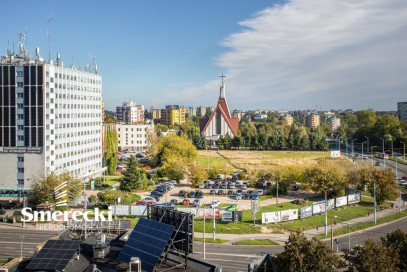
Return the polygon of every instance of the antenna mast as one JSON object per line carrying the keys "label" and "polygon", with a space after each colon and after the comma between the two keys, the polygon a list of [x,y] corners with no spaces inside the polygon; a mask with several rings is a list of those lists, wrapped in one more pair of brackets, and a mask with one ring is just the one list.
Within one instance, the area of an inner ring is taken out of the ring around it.
{"label": "antenna mast", "polygon": [[53,20],[53,8],[49,16],[48,17],[48,30],[49,46],[49,63],[51,60],[51,24]]}

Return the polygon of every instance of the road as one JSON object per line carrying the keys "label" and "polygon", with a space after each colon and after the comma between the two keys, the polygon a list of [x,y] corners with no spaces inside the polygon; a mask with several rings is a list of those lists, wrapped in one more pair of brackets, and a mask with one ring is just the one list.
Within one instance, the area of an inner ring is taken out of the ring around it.
{"label": "road", "polygon": [[0,259],[4,259],[10,257],[14,257],[23,255],[24,256],[33,256],[34,252],[37,245],[45,241],[55,234],[55,232],[31,230],[20,229],[16,228],[6,228],[0,227]]}
{"label": "road", "polygon": [[[231,271],[247,271],[248,264],[254,260],[267,253],[276,254],[283,250],[284,246],[242,246],[222,245],[210,244],[206,243],[206,260],[217,264],[222,265],[222,271],[228,272]],[[404,218],[398,221],[359,232],[351,234],[351,247],[352,247],[358,244],[362,245],[364,241],[368,239],[368,238],[379,239],[386,236],[386,234],[391,232],[399,228],[407,233],[407,218]],[[203,243],[194,242],[194,254],[191,256],[201,259],[203,258]],[[347,234],[338,238],[338,247],[339,251],[348,247],[348,243],[349,239]],[[330,247],[330,239],[323,241],[323,242]],[[334,242],[334,250],[336,250],[336,245]]]}

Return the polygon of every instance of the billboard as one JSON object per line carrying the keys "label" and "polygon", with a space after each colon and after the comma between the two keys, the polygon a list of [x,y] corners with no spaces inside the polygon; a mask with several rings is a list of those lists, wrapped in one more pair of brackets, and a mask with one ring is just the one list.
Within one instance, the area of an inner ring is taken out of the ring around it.
{"label": "billboard", "polygon": [[287,221],[294,220],[298,219],[298,209],[289,209],[291,210],[287,210],[281,211],[281,221]]}
{"label": "billboard", "polygon": [[339,158],[340,156],[340,151],[331,151],[331,158]]}
{"label": "billboard", "polygon": [[197,215],[197,208],[189,207],[178,207],[177,210],[178,211],[187,213],[192,214],[196,217]]}
{"label": "billboard", "polygon": [[330,199],[328,200],[327,201],[327,208],[328,210],[336,208],[335,207],[335,199]]}
{"label": "billboard", "polygon": [[306,218],[304,217],[312,216],[313,212],[312,214],[312,205],[308,206],[301,208],[301,218]]}
{"label": "billboard", "polygon": [[29,153],[42,154],[43,152],[43,147],[1,147],[0,149],[0,153]]}
{"label": "billboard", "polygon": [[351,204],[360,202],[360,193],[355,193],[357,194],[349,194],[348,197],[348,204]]}
{"label": "billboard", "polygon": [[[200,218],[204,218],[204,217],[208,219],[212,219],[213,217],[213,209],[209,208],[201,208],[199,209],[198,210],[198,217]],[[215,209],[215,219],[219,219],[219,209]]]}
{"label": "billboard", "polygon": [[262,213],[262,224],[274,223],[282,221],[281,220],[281,212],[279,211],[275,211],[277,212],[272,212]]}
{"label": "billboard", "polygon": [[116,215],[129,215],[129,206],[127,205],[116,205],[116,209],[115,210],[115,205],[110,205],[108,209],[111,211],[112,211],[113,216],[116,212]]}
{"label": "billboard", "polygon": [[132,205],[130,208],[131,215],[135,215],[139,216],[143,215],[147,215],[147,210],[146,212],[147,206],[141,205]]}
{"label": "billboard", "polygon": [[233,219],[233,212],[231,211],[222,211],[221,213],[222,221],[232,221]]}
{"label": "billboard", "polygon": [[342,196],[344,197],[337,197],[336,200],[336,207],[340,207],[341,206],[347,205],[347,196]]}
{"label": "billboard", "polygon": [[313,205],[313,214],[317,214],[325,212],[325,201],[317,201],[319,202],[314,202]]}

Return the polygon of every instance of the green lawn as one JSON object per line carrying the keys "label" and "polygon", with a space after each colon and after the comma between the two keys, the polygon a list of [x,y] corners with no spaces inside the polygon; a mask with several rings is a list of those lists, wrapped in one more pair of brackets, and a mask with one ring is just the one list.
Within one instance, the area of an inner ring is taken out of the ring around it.
{"label": "green lawn", "polygon": [[225,167],[229,162],[225,159],[221,157],[211,157],[199,155],[196,160],[196,163],[199,163],[206,168],[207,168],[208,164],[208,158],[209,160],[209,168],[225,169]]}
{"label": "green lawn", "polygon": [[280,244],[276,242],[269,239],[251,239],[247,240],[241,240],[233,243],[233,245],[278,245]]}
{"label": "green lawn", "polygon": [[[213,238],[205,238],[205,243],[209,243],[222,244],[228,241],[229,240],[222,239],[218,239],[217,237],[214,241]],[[194,237],[194,241],[203,242],[203,238]]]}
{"label": "green lawn", "polygon": [[[104,190],[115,184],[120,182],[121,176],[121,175],[119,176],[102,176],[101,179],[101,187],[97,187],[97,185],[95,182],[95,190]],[[87,182],[86,187],[86,189],[90,190],[91,189],[91,185],[90,182]]]}

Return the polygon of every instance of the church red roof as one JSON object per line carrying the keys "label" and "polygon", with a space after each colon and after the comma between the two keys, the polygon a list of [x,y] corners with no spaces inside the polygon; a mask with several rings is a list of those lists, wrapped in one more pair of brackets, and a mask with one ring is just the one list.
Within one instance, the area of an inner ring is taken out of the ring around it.
{"label": "church red roof", "polygon": [[224,98],[219,98],[218,101],[217,105],[214,111],[209,119],[208,118],[204,118],[200,119],[200,127],[202,135],[205,131],[208,125],[214,116],[217,110],[218,109],[219,109],[221,113],[229,127],[233,134],[232,136],[233,136],[237,135],[238,131],[239,119],[237,118],[231,118],[229,112],[227,104]]}

